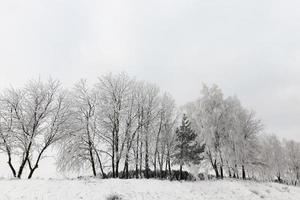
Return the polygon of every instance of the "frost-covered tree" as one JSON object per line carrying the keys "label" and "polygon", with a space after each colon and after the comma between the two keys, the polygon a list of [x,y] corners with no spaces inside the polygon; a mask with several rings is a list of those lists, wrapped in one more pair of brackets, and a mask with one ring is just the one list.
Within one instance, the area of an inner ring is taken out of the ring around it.
{"label": "frost-covered tree", "polygon": [[79,170],[83,168],[87,168],[89,166],[92,170],[93,177],[97,175],[97,166],[99,165],[102,175],[105,176],[103,169],[99,151],[98,146],[99,141],[97,131],[97,120],[96,116],[97,100],[97,96],[95,90],[89,89],[85,80],[80,80],[74,87],[69,98],[70,104],[71,102],[70,111],[72,114],[69,118],[72,124],[69,132],[68,137],[64,138],[60,144],[59,148],[58,167],[60,171],[75,170]]}
{"label": "frost-covered tree", "polygon": [[288,167],[287,162],[286,154],[283,142],[282,142],[278,139],[276,135],[264,135],[264,137],[260,138],[261,142],[263,143],[261,146],[261,154],[266,165],[264,170],[264,174],[268,176],[267,179],[271,180],[275,180],[281,183],[285,179],[287,178]]}
{"label": "frost-covered tree", "polygon": [[[28,164],[29,170],[28,178],[31,178],[36,169],[39,167],[39,163],[48,148],[64,137],[69,127],[68,121],[69,113],[69,105],[66,100],[64,92],[61,90],[60,83],[57,81],[51,79],[47,82],[43,82],[40,80],[33,80],[27,83],[25,87],[18,89],[11,88],[6,90],[1,96],[1,138],[4,144],[4,150],[8,156],[8,163],[14,177],[21,178],[25,166]],[[13,158],[17,160],[15,163],[19,163],[19,166],[14,165]]]}
{"label": "frost-covered tree", "polygon": [[159,101],[159,114],[157,122],[157,131],[155,137],[154,158],[154,170],[155,176],[157,176],[156,159],[159,166],[160,173],[160,177],[163,178],[163,163],[166,166],[165,171],[168,171],[169,175],[171,174],[171,157],[170,153],[173,152],[174,143],[175,137],[175,124],[177,121],[177,116],[175,107],[175,103],[172,97],[166,93],[162,95]]}
{"label": "frost-covered tree", "polygon": [[143,117],[145,121],[144,126],[144,137],[145,165],[145,177],[149,179],[150,163],[150,148],[153,141],[154,132],[156,132],[156,127],[154,123],[157,119],[159,115],[158,114],[159,92],[159,88],[156,86],[151,84],[147,84],[145,88],[145,98],[146,100],[143,109],[144,113],[144,117]]}
{"label": "frost-covered tree", "polygon": [[258,156],[259,155],[259,151],[258,139],[257,135],[259,134],[262,129],[262,125],[260,121],[256,119],[254,113],[246,110],[243,110],[238,116],[239,118],[240,130],[238,146],[240,163],[242,170],[242,178],[246,180],[246,167],[250,167],[254,166],[261,165],[261,161]]}
{"label": "frost-covered tree", "polygon": [[134,84],[134,82],[126,73],[122,73],[117,75],[109,74],[100,77],[97,86],[97,91],[99,95],[99,107],[98,114],[101,122],[102,129],[104,133],[104,137],[106,137],[110,144],[110,149],[112,173],[113,177],[119,177],[119,166],[122,156],[124,148],[123,147],[126,140],[124,128],[124,122],[128,108],[132,102],[129,100],[131,95]]}
{"label": "frost-covered tree", "polygon": [[292,182],[296,185],[299,182],[300,178],[300,143],[290,140],[285,142],[285,147],[287,158],[287,163]]}
{"label": "frost-covered tree", "polygon": [[200,131],[204,138],[206,146],[206,156],[214,170],[217,178],[223,177],[223,167],[224,163],[223,156],[223,148],[225,136],[225,132],[224,128],[225,128],[224,124],[225,116],[225,109],[223,95],[220,89],[215,85],[211,89],[204,84],[202,91],[202,96],[197,102],[196,100],[195,120],[200,128],[199,133]]}
{"label": "frost-covered tree", "polygon": [[195,128],[201,135],[204,139],[206,144],[206,159],[211,165],[217,178],[223,178],[224,174],[224,167],[228,167],[228,176],[239,177],[239,172],[238,168],[240,167],[242,172],[242,177],[246,179],[246,168],[250,168],[259,164],[258,154],[257,149],[259,149],[257,145],[257,135],[261,130],[261,122],[255,118],[255,115],[242,107],[239,101],[236,97],[229,97],[225,99],[224,98],[221,90],[215,85],[210,88],[204,84],[202,91],[202,96],[195,102],[191,103],[186,106],[187,113],[193,123]]}

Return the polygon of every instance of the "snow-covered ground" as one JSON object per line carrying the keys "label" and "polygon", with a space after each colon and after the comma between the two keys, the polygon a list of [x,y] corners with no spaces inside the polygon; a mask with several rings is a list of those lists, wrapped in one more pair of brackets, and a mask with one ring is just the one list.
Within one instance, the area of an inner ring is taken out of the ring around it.
{"label": "snow-covered ground", "polygon": [[33,200],[37,199],[42,200],[74,200],[78,199],[95,200],[105,200],[111,195],[116,194],[125,200],[133,200],[137,199],[142,200],[203,200],[209,199],[210,200],[244,200],[242,199],[251,200],[261,199],[278,200],[300,200],[300,188],[273,183],[260,183],[229,180],[219,181],[185,182],[150,180],[111,180],[88,179],[86,180],[0,180],[0,200],[15,200],[24,199]]}

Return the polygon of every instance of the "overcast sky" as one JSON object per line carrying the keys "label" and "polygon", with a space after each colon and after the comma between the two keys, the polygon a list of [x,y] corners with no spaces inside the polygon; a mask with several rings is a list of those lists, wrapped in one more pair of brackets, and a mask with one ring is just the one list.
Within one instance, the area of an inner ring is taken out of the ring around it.
{"label": "overcast sky", "polygon": [[237,95],[245,106],[256,111],[265,124],[267,132],[276,134],[284,138],[300,140],[300,0],[294,0],[163,0],[131,1],[121,0],[43,0],[1,0],[0,5],[0,89],[11,85],[20,86],[29,79],[40,77],[45,79],[49,76],[60,79],[68,87],[81,78],[85,78],[94,83],[98,76],[109,71],[116,72],[126,71],[129,75],[155,83],[173,95],[178,105],[194,100],[199,96],[202,83],[217,83],[223,90],[225,95]]}

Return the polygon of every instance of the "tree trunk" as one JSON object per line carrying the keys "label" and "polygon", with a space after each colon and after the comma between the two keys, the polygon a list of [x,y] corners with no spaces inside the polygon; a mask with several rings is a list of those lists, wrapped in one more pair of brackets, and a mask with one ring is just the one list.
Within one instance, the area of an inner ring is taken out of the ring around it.
{"label": "tree trunk", "polygon": [[20,179],[22,175],[24,168],[29,156],[29,150],[31,146],[32,143],[30,142],[28,150],[26,151],[25,156],[22,160],[21,164],[19,168],[17,178],[19,178]]}
{"label": "tree trunk", "polygon": [[102,174],[102,178],[107,178],[106,174],[104,172],[102,163],[100,157],[99,153],[98,153],[96,148],[95,148],[93,144],[94,150],[95,152],[97,157],[100,168]]}
{"label": "tree trunk", "polygon": [[33,174],[37,167],[34,167],[34,168],[30,170],[30,172],[28,176],[28,179],[31,179]]}
{"label": "tree trunk", "polygon": [[169,149],[167,153],[166,166],[166,174],[168,170],[168,175],[170,179],[172,174],[171,175],[172,171],[171,173],[171,165],[170,156],[170,152]]}
{"label": "tree trunk", "polygon": [[33,174],[38,167],[39,162],[42,156],[42,155],[48,146],[47,144],[46,147],[45,145],[39,154],[35,163],[33,167],[34,168],[32,168],[30,160],[28,158],[28,163],[30,170],[30,172],[28,176],[28,179],[31,179]]}
{"label": "tree trunk", "polygon": [[219,178],[219,174],[217,165],[216,160],[215,160],[213,164],[213,168],[215,172],[216,178],[218,179]]}
{"label": "tree trunk", "polygon": [[16,177],[16,171],[12,164],[11,154],[8,146],[6,146],[8,157],[8,164],[12,172],[14,177]]}
{"label": "tree trunk", "polygon": [[125,165],[125,176],[127,180],[129,177],[129,165],[128,160],[126,160]]}
{"label": "tree trunk", "polygon": [[116,125],[115,139],[115,143],[116,157],[115,172],[115,177],[119,177],[119,162],[120,160],[119,155],[120,157],[119,152],[119,121],[118,117],[116,123],[115,127]]}
{"label": "tree trunk", "polygon": [[143,162],[142,164],[143,160],[143,155],[142,150],[143,146],[143,142],[141,140],[140,151],[140,156],[139,160],[140,158],[139,163],[139,172],[140,178],[144,177],[142,175],[142,166]]}
{"label": "tree trunk", "polygon": [[111,159],[112,167],[112,177],[115,178],[115,134],[113,130],[113,134],[112,147],[112,161]]}
{"label": "tree trunk", "polygon": [[166,158],[165,168],[166,176],[168,176],[168,158]]}
{"label": "tree trunk", "polygon": [[220,166],[220,176],[222,180],[224,177],[223,172],[223,168],[224,167]]}
{"label": "tree trunk", "polygon": [[157,177],[157,173],[156,160],[156,155],[154,155],[154,166],[153,164],[154,170],[154,177],[156,178]]}
{"label": "tree trunk", "polygon": [[169,157],[168,163],[168,167],[169,175],[171,176],[172,175],[171,164],[170,158]]}
{"label": "tree trunk", "polygon": [[24,167],[27,161],[27,158],[26,160],[24,159],[23,159],[19,168],[17,178],[19,178],[20,179],[22,175]]}
{"label": "tree trunk", "polygon": [[234,178],[235,178],[239,179],[239,175],[238,171],[237,164],[235,164],[234,174]]}
{"label": "tree trunk", "polygon": [[231,171],[229,166],[228,168],[228,174],[231,179],[232,176]]}
{"label": "tree trunk", "polygon": [[89,148],[90,160],[92,168],[93,176],[97,177],[96,176],[96,171],[94,159],[92,149],[92,145],[90,141],[89,143]]}
{"label": "tree trunk", "polygon": [[119,176],[119,159],[117,159],[116,162],[116,168],[115,173],[117,179]]}
{"label": "tree trunk", "polygon": [[279,173],[277,177],[279,183],[282,183],[282,181],[280,173]]}
{"label": "tree trunk", "polygon": [[162,180],[163,176],[163,164],[162,162],[159,166],[160,170],[159,168],[160,172],[160,177]]}
{"label": "tree trunk", "polygon": [[155,146],[154,159],[154,174],[156,179],[157,175],[157,165],[156,167],[157,163],[157,159],[158,149],[159,138],[162,126],[162,118],[161,118],[158,131],[157,133]]}
{"label": "tree trunk", "polygon": [[11,157],[8,162],[10,168],[12,172],[14,177],[16,177],[16,172],[11,162]]}
{"label": "tree trunk", "polygon": [[139,178],[139,174],[138,163],[138,158],[136,159],[135,168],[136,166],[135,171],[135,176],[137,180]]}
{"label": "tree trunk", "polygon": [[148,136],[146,136],[145,147],[145,176],[148,180],[149,178],[149,154],[148,150],[149,152],[148,145]]}
{"label": "tree trunk", "polygon": [[126,155],[124,164],[124,168],[123,169],[121,178],[123,178],[128,179],[129,177],[129,165],[127,155]]}
{"label": "tree trunk", "polygon": [[135,176],[137,180],[139,177],[139,170],[138,166],[139,156],[139,132],[137,135],[136,146],[136,150],[135,155],[136,153],[135,158]]}
{"label": "tree trunk", "polygon": [[183,176],[182,171],[182,164],[180,164],[180,168],[179,172],[180,170],[180,175],[179,180],[182,180]]}
{"label": "tree trunk", "polygon": [[163,149],[160,156],[160,153],[158,153],[159,170],[160,176],[159,176],[161,179],[164,178],[165,175],[163,171],[164,157],[165,153],[165,149],[163,146]]}
{"label": "tree trunk", "polygon": [[246,178],[246,174],[244,165],[242,165],[242,177],[244,181]]}

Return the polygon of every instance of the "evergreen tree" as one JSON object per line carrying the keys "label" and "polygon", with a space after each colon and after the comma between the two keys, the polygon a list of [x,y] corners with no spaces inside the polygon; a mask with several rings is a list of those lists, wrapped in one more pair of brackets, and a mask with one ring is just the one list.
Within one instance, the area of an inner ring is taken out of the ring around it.
{"label": "evergreen tree", "polygon": [[181,126],[176,129],[176,141],[175,152],[174,156],[175,160],[174,162],[175,164],[179,164],[180,168],[180,181],[183,177],[182,176],[182,169],[183,165],[187,164],[188,165],[192,163],[195,164],[200,164],[200,162],[204,159],[202,155],[200,155],[204,152],[205,148],[205,144],[200,144],[196,141],[197,136],[195,132],[191,127],[191,123],[186,116],[187,115],[183,115]]}

